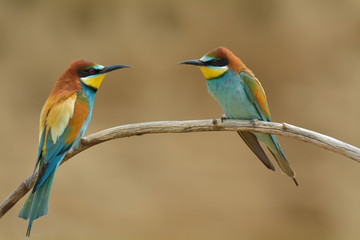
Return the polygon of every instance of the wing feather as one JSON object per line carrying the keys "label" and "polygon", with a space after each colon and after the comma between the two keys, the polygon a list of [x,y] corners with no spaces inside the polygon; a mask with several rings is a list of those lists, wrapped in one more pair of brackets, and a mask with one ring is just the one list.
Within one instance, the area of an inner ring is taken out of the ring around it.
{"label": "wing feather", "polygon": [[47,115],[40,120],[44,122],[44,130],[42,130],[44,136],[39,147],[40,165],[40,171],[39,176],[33,191],[36,191],[47,178],[52,171],[60,164],[67,151],[72,147],[74,142],[79,135],[79,133],[88,115],[88,103],[86,98],[80,97],[77,96],[84,96],[78,92],[74,92],[65,99],[61,99],[47,111],[44,112],[45,106],[42,113]]}
{"label": "wing feather", "polygon": [[241,72],[240,75],[246,85],[245,91],[247,92],[248,96],[255,104],[258,110],[264,121],[271,121],[271,118],[269,110],[265,93],[258,79],[254,76],[244,72]]}
{"label": "wing feather", "polygon": [[240,136],[248,146],[253,152],[263,163],[266,167],[274,171],[275,171],[275,168],[271,162],[268,158],[255,135],[253,133],[249,132],[242,132],[238,131],[238,133]]}
{"label": "wing feather", "polygon": [[70,120],[70,119],[73,115],[75,106],[75,103],[77,96],[76,92],[66,99],[55,105],[52,108],[49,112],[46,119],[46,124],[49,129],[50,129],[51,133],[52,140],[55,144],[58,138],[62,135]]}

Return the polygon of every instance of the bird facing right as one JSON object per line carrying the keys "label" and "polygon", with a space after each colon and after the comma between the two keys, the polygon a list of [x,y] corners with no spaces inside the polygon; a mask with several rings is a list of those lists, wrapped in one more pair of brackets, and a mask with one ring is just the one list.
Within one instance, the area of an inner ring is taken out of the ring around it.
{"label": "bird facing right", "polygon": [[29,219],[29,222],[26,236],[30,236],[32,225],[34,220],[48,213],[48,206],[51,187],[56,170],[61,163],[66,153],[70,151],[79,144],[81,138],[85,132],[91,118],[94,100],[97,91],[107,73],[118,69],[130,67],[126,65],[114,65],[104,66],[81,59],[72,62],[68,68],[61,74],[49,96],[41,112],[38,155],[34,171],[39,168],[39,175],[29,196],[19,214],[19,218]]}
{"label": "bird facing right", "polygon": [[[257,120],[271,122],[270,114],[265,93],[259,81],[251,70],[246,67],[244,63],[229,50],[223,47],[219,47],[204,55],[199,59],[185,61],[178,63],[199,66],[203,74],[207,81],[208,92],[216,99],[225,113],[228,119]],[[278,142],[273,134],[267,134],[252,132],[238,131],[238,133],[247,145],[264,164],[268,168],[274,171],[275,169],[260,145],[259,140],[266,146],[274,157],[283,172],[294,180],[295,184],[298,185],[294,172],[282,151]]]}

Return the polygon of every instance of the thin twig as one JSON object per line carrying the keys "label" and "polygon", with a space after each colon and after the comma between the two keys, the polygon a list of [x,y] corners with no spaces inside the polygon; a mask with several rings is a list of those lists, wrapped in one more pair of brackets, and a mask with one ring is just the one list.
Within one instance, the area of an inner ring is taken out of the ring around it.
{"label": "thin twig", "polygon": [[[206,120],[172,121],[163,121],[131,124],[110,128],[90,135],[82,138],[81,142],[77,148],[67,154],[63,160],[62,164],[77,154],[91,147],[100,143],[119,138],[158,133],[184,133],[214,131],[251,131],[263,133],[270,133],[293,138],[306,142],[312,143],[318,146],[350,158],[360,163],[360,149],[348,144],[328,136],[312,131],[284,123],[267,122],[257,121],[233,120],[227,120],[223,122],[219,119],[208,119]],[[0,204],[0,218],[9,210],[30,190],[36,179],[35,177],[31,180],[31,174]]]}

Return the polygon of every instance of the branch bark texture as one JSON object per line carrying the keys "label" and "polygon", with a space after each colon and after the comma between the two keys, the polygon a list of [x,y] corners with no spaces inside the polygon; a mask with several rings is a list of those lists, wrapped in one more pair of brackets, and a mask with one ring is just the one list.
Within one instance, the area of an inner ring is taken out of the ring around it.
{"label": "branch bark texture", "polygon": [[[111,128],[83,137],[78,147],[66,155],[62,162],[63,163],[79,153],[93,146],[110,140],[134,136],[138,136],[146,134],[165,133],[186,133],[197,132],[220,131],[250,131],[264,133],[269,133],[292,138],[302,141],[311,143],[323,148],[334,152],[360,162],[360,149],[331,137],[312,131],[285,123],[266,122],[258,121],[234,120],[226,120],[223,122],[219,119],[208,119],[206,120],[170,121],[164,121],[130,124]],[[9,210],[30,190],[36,179],[38,173],[33,177],[29,176],[3,201],[0,205],[0,218]]]}

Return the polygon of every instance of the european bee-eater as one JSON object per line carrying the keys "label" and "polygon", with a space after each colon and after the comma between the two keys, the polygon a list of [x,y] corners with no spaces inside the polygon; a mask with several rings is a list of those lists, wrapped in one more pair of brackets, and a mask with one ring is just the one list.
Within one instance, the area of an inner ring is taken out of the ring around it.
{"label": "european bee-eater", "polygon": [[55,172],[60,164],[66,153],[77,146],[87,127],[90,121],[92,113],[94,98],[99,87],[106,74],[111,71],[122,68],[131,67],[126,65],[115,65],[103,66],[81,59],[72,62],[68,68],[61,74],[45,103],[42,109],[40,117],[39,145],[37,159],[34,171],[39,167],[39,174],[31,192],[19,214],[19,218],[29,219],[29,223],[26,236],[30,235],[33,220],[47,214],[50,191]]}
{"label": "european bee-eater", "polygon": [[[246,67],[244,63],[229,50],[223,47],[219,47],[205,55],[200,59],[184,61],[179,64],[187,64],[199,66],[207,81],[208,92],[218,101],[226,116],[226,118],[233,119],[271,121],[270,113],[267,102],[264,90],[252,71]],[[274,135],[254,132],[244,132],[239,131],[238,133],[248,146],[264,164],[268,168],[274,171],[275,169],[260,145],[258,140],[264,143],[276,160],[282,171],[294,180],[295,184],[298,185],[294,172],[282,151]]]}

